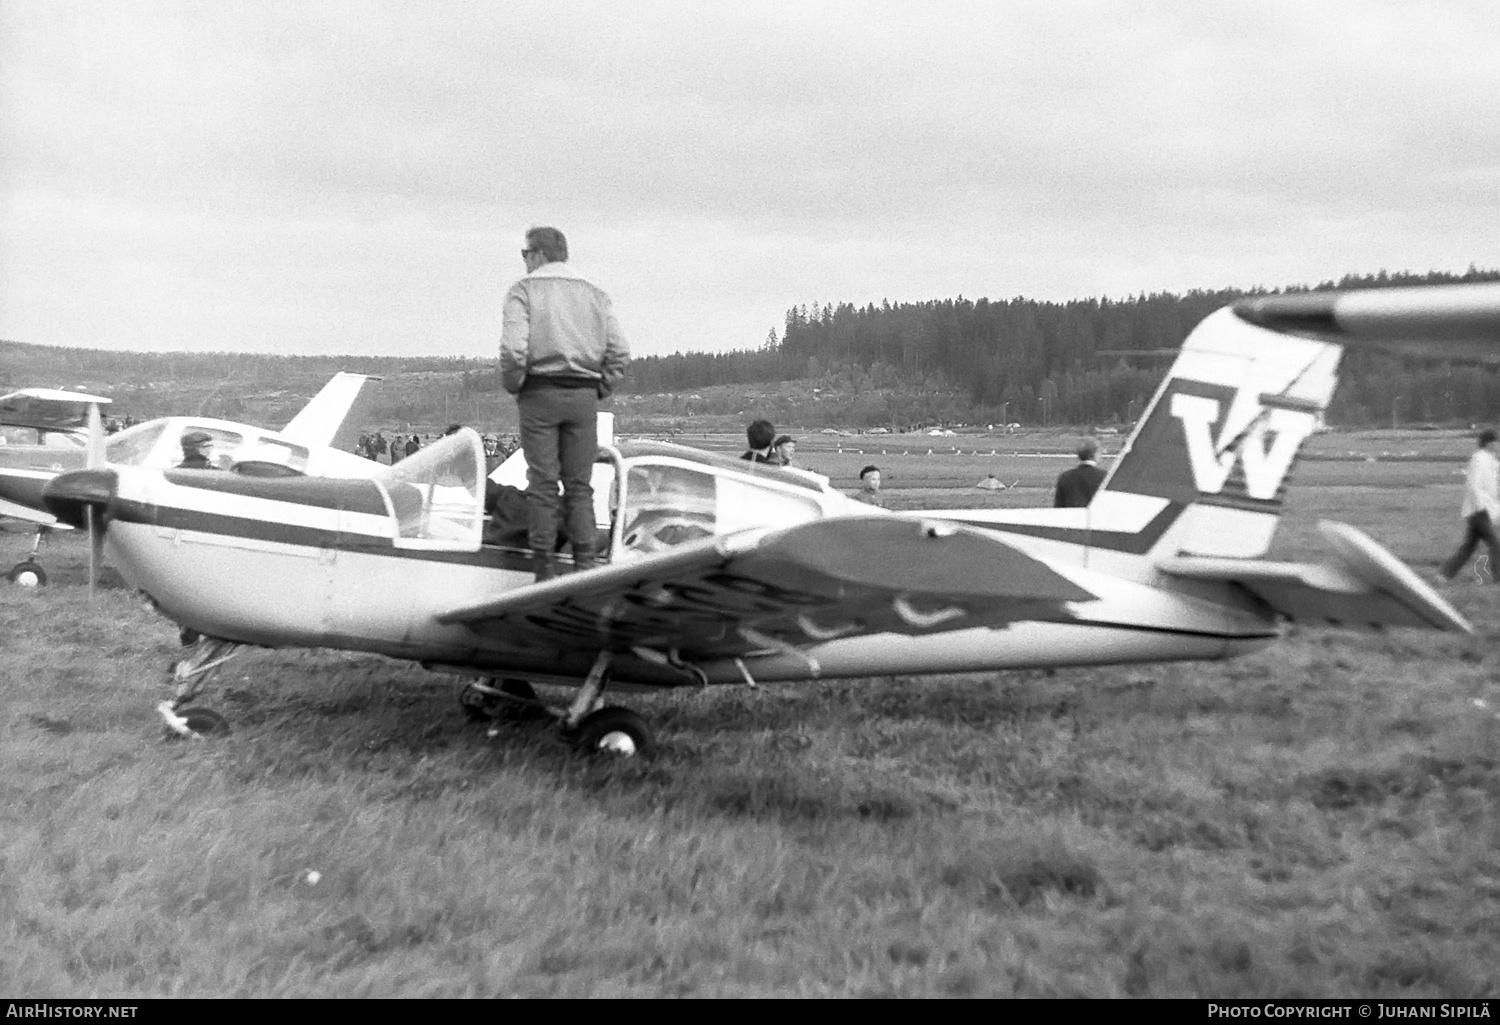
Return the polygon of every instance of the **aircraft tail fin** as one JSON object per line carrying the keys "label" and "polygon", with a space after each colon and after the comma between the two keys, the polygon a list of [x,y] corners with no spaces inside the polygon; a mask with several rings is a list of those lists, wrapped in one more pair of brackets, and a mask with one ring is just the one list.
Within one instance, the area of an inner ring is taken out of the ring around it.
{"label": "aircraft tail fin", "polygon": [[279,433],[284,437],[310,447],[325,446],[352,451],[373,397],[370,385],[381,378],[339,371]]}
{"label": "aircraft tail fin", "polygon": [[1284,334],[1253,325],[1225,308],[1205,319],[1186,341],[1092,503],[1096,525],[1111,503],[1129,495],[1182,509],[1159,543],[1171,554],[1248,558],[1265,554],[1282,508],[1286,484],[1305,440],[1319,428],[1335,387],[1342,347],[1336,343]]}
{"label": "aircraft tail fin", "polygon": [[1282,508],[1285,488],[1306,440],[1319,429],[1335,388],[1340,360],[1346,345],[1370,345],[1416,351],[1430,357],[1500,358],[1500,282],[1247,298],[1208,317],[1188,336],[1174,365],[1152,399],[1090,507],[1096,529],[1113,508],[1155,511],[1170,525],[1151,545],[1157,558],[1188,556],[1255,558],[1267,552]]}

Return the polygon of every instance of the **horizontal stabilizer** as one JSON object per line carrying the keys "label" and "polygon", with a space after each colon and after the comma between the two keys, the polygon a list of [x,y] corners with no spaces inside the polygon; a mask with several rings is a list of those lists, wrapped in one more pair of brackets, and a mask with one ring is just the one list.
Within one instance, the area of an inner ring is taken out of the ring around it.
{"label": "horizontal stabilizer", "polygon": [[1402,626],[1468,633],[1473,629],[1463,617],[1398,559],[1362,532],[1346,524],[1322,520],[1318,528],[1333,550],[1329,562],[1314,564],[1227,558],[1180,556],[1165,558],[1156,564],[1163,573],[1183,579],[1235,583],[1249,591],[1279,613],[1295,621],[1325,622],[1334,625]]}
{"label": "horizontal stabilizer", "polygon": [[1237,301],[1233,308],[1242,319],[1270,330],[1320,335],[1343,344],[1374,343],[1387,347],[1414,351],[1429,357],[1471,358],[1500,362],[1500,281],[1458,285],[1367,289],[1344,292],[1321,292],[1248,298]]}

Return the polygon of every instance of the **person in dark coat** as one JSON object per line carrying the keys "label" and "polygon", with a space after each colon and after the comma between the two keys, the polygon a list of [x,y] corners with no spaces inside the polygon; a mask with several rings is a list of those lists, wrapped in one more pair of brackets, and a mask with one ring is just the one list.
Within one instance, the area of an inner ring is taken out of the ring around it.
{"label": "person in dark coat", "polygon": [[1090,438],[1084,440],[1077,451],[1080,464],[1061,474],[1057,481],[1054,508],[1087,507],[1105,476],[1105,472],[1097,465],[1098,443]]}
{"label": "person in dark coat", "polygon": [[747,450],[739,457],[743,460],[759,463],[779,463],[778,459],[774,453],[773,446],[777,436],[776,428],[769,420],[757,419],[747,427]]}
{"label": "person in dark coat", "polygon": [[190,431],[182,436],[181,442],[184,458],[177,468],[186,469],[217,469],[207,456],[213,440],[211,435],[202,431]]}

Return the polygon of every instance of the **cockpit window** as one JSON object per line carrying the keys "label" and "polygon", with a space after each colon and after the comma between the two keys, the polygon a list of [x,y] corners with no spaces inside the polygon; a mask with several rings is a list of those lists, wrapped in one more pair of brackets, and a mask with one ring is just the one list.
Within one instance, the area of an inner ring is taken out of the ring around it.
{"label": "cockpit window", "polygon": [[397,546],[477,550],[480,543],[483,513],[484,453],[478,434],[468,428],[442,439],[378,473],[374,479],[388,495],[397,523]]}
{"label": "cockpit window", "polygon": [[815,496],[801,487],[767,479],[747,479],[736,470],[690,466],[671,460],[628,461],[623,515],[622,546],[626,553],[648,554],[714,535],[767,526],[789,526],[819,518],[823,514]]}
{"label": "cockpit window", "polygon": [[239,458],[238,451],[243,443],[243,437],[240,433],[213,427],[200,427],[188,426],[183,429],[184,434],[194,430],[209,434],[211,439],[207,454],[209,462],[218,469],[230,469]]}
{"label": "cockpit window", "polygon": [[146,422],[124,430],[107,438],[105,442],[106,460],[110,463],[121,465],[141,465],[156,444],[167,425],[165,419]]}
{"label": "cockpit window", "polygon": [[712,473],[671,464],[648,463],[631,466],[628,472],[622,536],[624,548],[628,551],[646,554],[671,548],[686,542],[713,535],[716,531],[718,481]]}
{"label": "cockpit window", "polygon": [[239,454],[238,461],[252,461],[276,463],[305,474],[310,454],[309,449],[303,446],[263,437],[256,440],[246,451]]}

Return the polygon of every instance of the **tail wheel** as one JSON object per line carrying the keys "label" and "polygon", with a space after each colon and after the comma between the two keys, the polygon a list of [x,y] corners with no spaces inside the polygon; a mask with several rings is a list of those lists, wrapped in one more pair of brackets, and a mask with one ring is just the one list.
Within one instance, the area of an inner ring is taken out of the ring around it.
{"label": "tail wheel", "polygon": [[47,584],[47,575],[41,566],[35,562],[29,560],[18,564],[11,569],[7,575],[7,579],[18,586],[31,587],[39,587]]}
{"label": "tail wheel", "polygon": [[619,707],[606,707],[589,714],[579,724],[573,736],[574,744],[580,751],[591,754],[608,754],[623,757],[646,756],[654,750],[654,737],[644,718],[630,709]]}
{"label": "tail wheel", "polygon": [[231,732],[228,720],[222,714],[207,708],[193,706],[177,710],[176,714],[186,721],[186,726],[193,732],[203,737],[225,736]]}

